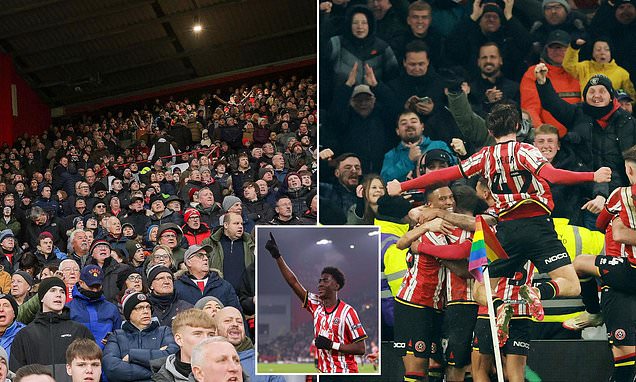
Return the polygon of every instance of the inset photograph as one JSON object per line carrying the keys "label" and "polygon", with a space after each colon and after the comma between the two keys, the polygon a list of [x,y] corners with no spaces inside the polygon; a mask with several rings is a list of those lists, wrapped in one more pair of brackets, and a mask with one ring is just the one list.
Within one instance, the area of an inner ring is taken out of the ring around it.
{"label": "inset photograph", "polygon": [[379,244],[380,236],[378,227],[364,226],[315,227],[256,227],[257,246],[256,265],[257,353],[258,357],[257,374],[309,374],[314,373],[337,374],[379,374],[379,285]]}

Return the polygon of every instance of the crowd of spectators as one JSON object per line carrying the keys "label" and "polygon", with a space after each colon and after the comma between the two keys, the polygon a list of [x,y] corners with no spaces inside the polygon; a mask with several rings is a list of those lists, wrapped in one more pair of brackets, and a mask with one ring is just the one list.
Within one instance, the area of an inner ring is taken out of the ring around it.
{"label": "crowd of spectators", "polygon": [[[348,1],[321,1],[319,18],[321,147],[321,222],[327,224],[372,224],[382,185],[394,179],[401,181],[413,178],[427,167],[452,165],[494,141],[485,128],[484,118],[496,103],[517,104],[523,116],[517,139],[536,145],[555,167],[585,172],[607,165],[614,172],[609,186],[554,188],[555,216],[569,219],[571,223],[593,229],[595,218],[613,188],[628,185],[620,153],[636,143],[636,126],[631,115],[634,92],[636,8],[630,0],[589,2],[560,0],[526,1],[502,0],[456,1],[352,0]],[[605,85],[607,96],[601,101],[589,89],[598,84]],[[535,75],[538,63],[547,74],[547,80],[538,81]]]}
{"label": "crowd of spectators", "polygon": [[[316,224],[317,211],[316,180],[316,86],[312,77],[293,76],[191,96],[176,96],[144,104],[122,106],[125,111],[103,111],[71,120],[55,121],[50,129],[37,136],[21,136],[11,145],[5,144],[0,151],[0,198],[3,208],[0,229],[0,342],[8,357],[0,358],[0,371],[11,373],[26,365],[41,364],[48,366],[56,381],[70,380],[64,368],[64,352],[74,338],[92,338],[103,352],[104,379],[109,381],[150,380],[156,370],[151,370],[151,360],[178,353],[182,343],[170,330],[176,315],[195,307],[213,315],[224,307],[239,315],[243,334],[234,344],[254,381],[280,380],[253,376],[254,274],[254,227],[258,224]],[[177,357],[177,368],[187,380],[190,364]]]}

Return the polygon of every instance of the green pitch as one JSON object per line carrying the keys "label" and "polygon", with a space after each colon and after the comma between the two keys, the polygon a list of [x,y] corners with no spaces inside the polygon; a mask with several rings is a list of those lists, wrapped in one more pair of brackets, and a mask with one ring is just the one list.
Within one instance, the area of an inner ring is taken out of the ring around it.
{"label": "green pitch", "polygon": [[[313,363],[291,364],[258,363],[257,368],[258,373],[269,373],[273,374],[288,373],[296,373],[317,374],[318,372]],[[362,366],[359,365],[359,373],[374,373],[373,366],[369,364],[366,364]]]}

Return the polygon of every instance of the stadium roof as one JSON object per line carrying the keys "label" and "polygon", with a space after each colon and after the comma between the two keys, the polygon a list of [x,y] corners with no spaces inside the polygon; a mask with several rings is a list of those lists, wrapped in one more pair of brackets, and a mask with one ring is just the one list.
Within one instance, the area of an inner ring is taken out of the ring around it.
{"label": "stadium roof", "polygon": [[[298,62],[316,58],[316,5],[314,1],[300,0],[4,0],[0,14],[0,50],[12,56],[18,72],[42,97],[51,106],[71,105],[162,86],[218,77],[271,65]],[[194,33],[192,29],[197,22],[204,28],[200,33]]]}

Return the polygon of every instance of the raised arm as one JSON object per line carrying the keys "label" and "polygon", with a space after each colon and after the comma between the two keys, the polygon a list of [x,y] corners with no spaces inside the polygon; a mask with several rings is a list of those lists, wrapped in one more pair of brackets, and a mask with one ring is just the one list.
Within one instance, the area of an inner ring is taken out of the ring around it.
{"label": "raised arm", "polygon": [[554,168],[551,164],[547,163],[539,169],[539,175],[551,183],[560,184],[575,184],[585,182],[608,183],[611,179],[611,169],[607,167],[602,167],[594,172],[577,172]]}
{"label": "raised arm", "polygon": [[387,191],[389,195],[394,196],[398,195],[403,191],[420,188],[424,188],[432,184],[447,183],[461,178],[463,176],[458,166],[456,165],[451,167],[446,168],[426,174],[411,180],[400,183],[399,181],[395,180],[390,181],[387,185]]}
{"label": "raised arm", "polygon": [[265,248],[269,251],[271,255],[276,261],[280,271],[283,277],[288,284],[292,289],[297,296],[304,302],[307,294],[307,291],[299,281],[297,277],[283,259],[279,249],[275,240],[271,232],[270,233],[270,239],[266,242]]}

